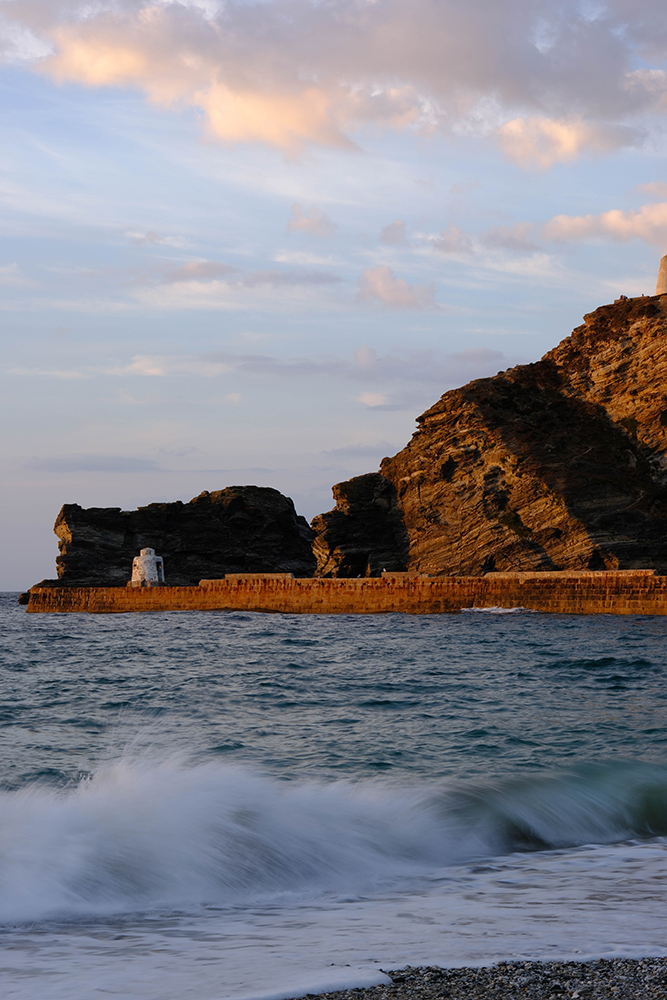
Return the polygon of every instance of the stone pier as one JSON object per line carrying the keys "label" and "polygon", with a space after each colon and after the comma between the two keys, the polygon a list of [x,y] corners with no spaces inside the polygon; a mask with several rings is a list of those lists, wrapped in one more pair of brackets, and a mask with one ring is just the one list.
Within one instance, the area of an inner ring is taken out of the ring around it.
{"label": "stone pier", "polygon": [[386,613],[435,614],[473,608],[522,608],[549,613],[667,615],[667,576],[656,576],[653,570],[489,573],[481,577],[429,577],[411,574],[388,574],[380,578],[345,579],[295,578],[288,574],[232,574],[218,580],[201,580],[198,586],[142,588],[110,587],[33,587],[29,593],[27,613],[123,613],[156,611],[248,611],[299,614],[365,614]]}

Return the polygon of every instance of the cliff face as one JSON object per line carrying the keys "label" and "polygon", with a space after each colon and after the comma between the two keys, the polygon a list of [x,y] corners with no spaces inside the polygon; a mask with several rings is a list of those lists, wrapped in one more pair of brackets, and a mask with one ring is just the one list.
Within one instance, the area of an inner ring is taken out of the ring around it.
{"label": "cliff face", "polygon": [[154,503],[133,511],[123,511],[119,508],[82,508],[76,504],[64,504],[53,528],[59,539],[58,573],[60,585],[85,586],[123,586],[130,580],[133,558],[142,547],[150,546],[164,557],[166,583],[174,585],[194,585],[204,578],[220,578],[231,572],[291,572],[298,576],[313,576],[316,562],[311,549],[313,534],[304,518],[297,516],[292,501],[272,488],[234,486],[211,493],[205,491],[188,503]]}
{"label": "cliff face", "polygon": [[356,577],[379,576],[383,570],[404,571],[408,557],[408,538],[394,485],[378,473],[356,477],[332,487],[337,506],[333,511],[317,516],[311,524],[317,535],[313,547],[317,562],[317,575],[324,577]]}
{"label": "cliff face", "polygon": [[[622,301],[596,310],[565,340],[536,364],[521,366],[448,392],[418,419],[419,428],[404,450],[381,463],[381,474],[395,489],[408,537],[407,569],[429,573],[475,575],[495,570],[603,569],[644,567],[667,571],[667,296]],[[339,532],[335,543],[342,554],[366,515],[352,503],[346,513],[347,534]],[[320,546],[328,514],[314,521]],[[344,493],[346,484],[339,484],[333,492]],[[393,553],[400,562],[400,546]]]}

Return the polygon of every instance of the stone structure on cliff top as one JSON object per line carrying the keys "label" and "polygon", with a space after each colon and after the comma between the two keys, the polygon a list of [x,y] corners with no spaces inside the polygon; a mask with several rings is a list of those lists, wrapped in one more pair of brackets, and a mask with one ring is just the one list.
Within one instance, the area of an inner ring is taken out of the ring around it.
{"label": "stone structure on cliff top", "polygon": [[129,580],[134,558],[143,547],[154,548],[164,558],[164,576],[168,585],[197,585],[202,578],[221,578],[227,573],[262,572],[285,572],[300,576],[313,576],[316,562],[311,549],[313,534],[304,518],[297,515],[292,501],[274,489],[251,486],[234,486],[211,493],[205,491],[188,503],[153,503],[133,511],[123,511],[119,508],[82,508],[76,504],[65,504],[58,515],[54,530],[59,539],[60,554],[57,558],[59,584],[73,586],[125,586]]}
{"label": "stone structure on cliff top", "polygon": [[[418,429],[402,452],[381,462],[381,473],[358,477],[334,487],[337,509],[314,519],[319,572],[336,575],[373,575],[382,568],[451,575],[479,575],[489,571],[628,568],[652,568],[667,574],[667,296],[620,300],[586,316],[584,324],[535,364],[523,365],[448,392],[418,419]],[[374,516],[369,518],[369,493],[376,495]]]}
{"label": "stone structure on cliff top", "polygon": [[586,316],[584,324],[536,363],[519,366],[448,392],[418,419],[418,429],[402,452],[381,462],[381,470],[333,486],[336,508],[313,519],[313,532],[288,499],[271,488],[233,487],[198,496],[188,503],[154,503],[132,512],[65,504],[55,524],[61,552],[57,560],[60,584],[93,586],[126,585],[134,556],[146,545],[163,555],[167,584],[193,584],[233,572],[290,572],[298,576],[354,577],[379,576],[383,570],[449,575],[478,575],[493,571],[650,568],[667,574],[667,295],[619,300]]}

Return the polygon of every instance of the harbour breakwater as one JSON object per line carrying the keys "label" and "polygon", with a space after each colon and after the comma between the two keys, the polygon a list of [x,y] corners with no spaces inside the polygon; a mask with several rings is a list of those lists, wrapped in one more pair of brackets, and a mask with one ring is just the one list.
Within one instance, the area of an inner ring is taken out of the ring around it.
{"label": "harbour breakwater", "polygon": [[30,613],[119,613],[180,610],[185,611],[227,610],[300,614],[363,614],[386,613],[435,614],[469,609],[518,608],[550,613],[667,615],[667,576],[657,576],[650,570],[530,572],[489,573],[482,577],[450,576],[434,577],[405,573],[385,573],[381,578],[295,578],[290,574],[227,574],[224,579],[201,580],[198,586],[110,587],[34,587],[29,591],[26,611]]}

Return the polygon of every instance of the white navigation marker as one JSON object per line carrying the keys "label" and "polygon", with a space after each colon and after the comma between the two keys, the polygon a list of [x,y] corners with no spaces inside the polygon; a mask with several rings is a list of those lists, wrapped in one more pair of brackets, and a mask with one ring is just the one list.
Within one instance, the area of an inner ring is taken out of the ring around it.
{"label": "white navigation marker", "polygon": [[138,586],[149,586],[164,583],[164,572],[163,557],[156,556],[154,548],[141,548],[140,555],[133,558],[131,585]]}

